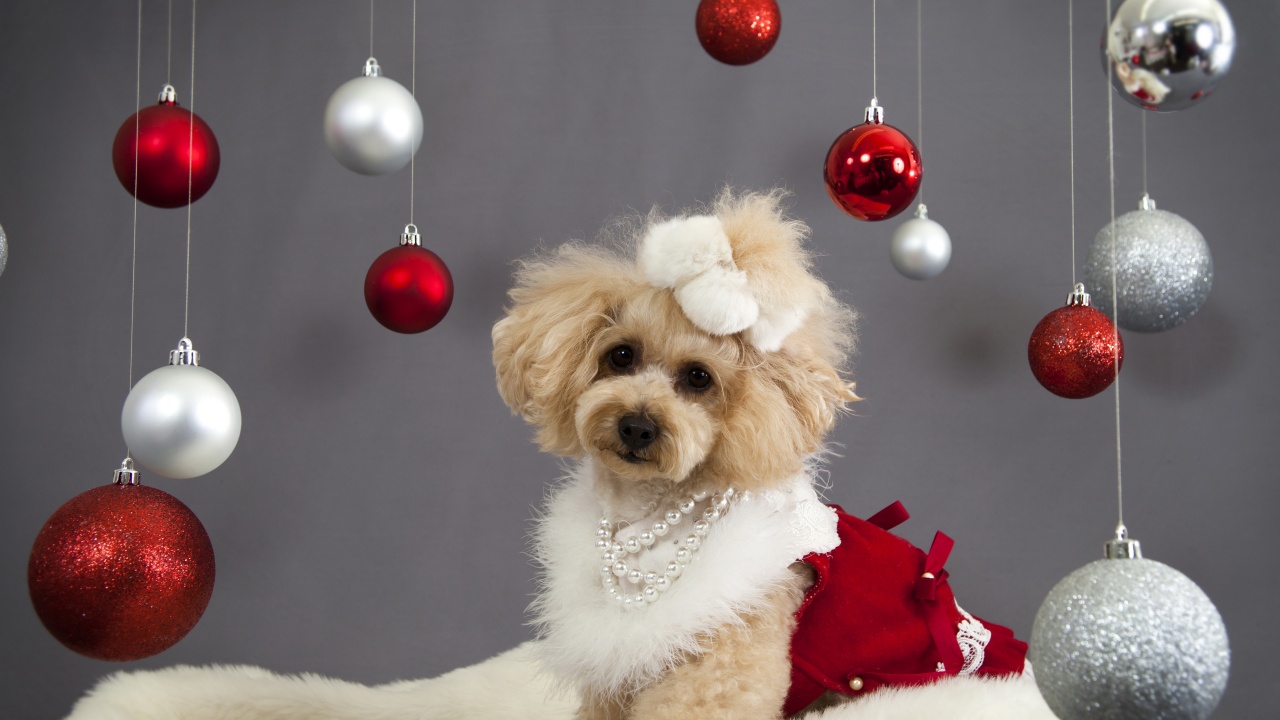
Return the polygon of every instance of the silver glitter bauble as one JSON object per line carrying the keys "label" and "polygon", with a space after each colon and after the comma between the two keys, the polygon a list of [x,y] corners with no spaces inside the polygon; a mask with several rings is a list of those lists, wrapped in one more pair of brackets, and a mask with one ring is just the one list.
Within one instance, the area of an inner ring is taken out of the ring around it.
{"label": "silver glitter bauble", "polygon": [[1230,68],[1236,43],[1235,31],[1229,13],[1218,0],[1126,0],[1116,11],[1107,29],[1102,51],[1104,67],[1112,65],[1111,82],[1123,98],[1140,107],[1158,111],[1177,111],[1196,104],[1208,95]]}
{"label": "silver glitter bauble", "polygon": [[951,256],[952,247],[948,233],[942,225],[928,218],[926,206],[922,202],[916,210],[915,217],[903,223],[893,232],[890,250],[890,254],[893,265],[903,275],[912,279],[922,280],[938,276],[947,266]]}
{"label": "silver glitter bauble", "polygon": [[396,171],[407,165],[420,146],[423,133],[423,119],[421,110],[412,94],[400,84],[381,75],[375,59],[371,58],[366,62],[364,76],[345,82],[331,96],[326,107],[324,119],[324,136],[330,151],[347,168],[364,175],[381,175]]}
{"label": "silver glitter bauble", "polygon": [[[1139,209],[1116,218],[1115,230],[1118,240],[1115,245],[1117,322],[1124,329],[1141,332],[1163,331],[1180,325],[1201,309],[1209,294],[1213,278],[1213,260],[1203,235],[1190,223],[1176,214],[1156,209],[1153,201],[1145,195]],[[1085,284],[1094,301],[1094,306],[1105,313],[1112,315],[1111,239],[1110,224],[1098,233],[1089,252],[1085,273]]]}
{"label": "silver glitter bauble", "polygon": [[3,272],[7,263],[7,257],[8,253],[7,240],[3,227],[0,227],[0,274],[3,274]]}
{"label": "silver glitter bauble", "polygon": [[1062,720],[1205,720],[1212,715],[1228,683],[1230,655],[1225,626],[1216,608],[1202,590],[1182,573],[1162,563],[1137,557],[1097,560],[1070,574],[1053,588],[1036,614],[1030,642],[1030,656],[1037,685],[1050,708]]}
{"label": "silver glitter bauble", "polygon": [[152,371],[136,383],[126,398],[122,413],[122,431],[133,458],[156,474],[175,479],[193,478],[208,473],[223,463],[235,448],[241,431],[241,412],[235,394],[221,377],[197,364],[197,354],[186,337],[171,354],[170,364]]}

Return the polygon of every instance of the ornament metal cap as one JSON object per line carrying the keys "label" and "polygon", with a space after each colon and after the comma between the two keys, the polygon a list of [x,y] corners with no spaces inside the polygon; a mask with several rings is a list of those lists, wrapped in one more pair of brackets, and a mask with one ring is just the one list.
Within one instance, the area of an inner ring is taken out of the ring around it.
{"label": "ornament metal cap", "polygon": [[165,84],[159,94],[158,101],[161,104],[176,104],[176,90],[171,84]]}
{"label": "ornament metal cap", "polygon": [[1140,542],[1128,537],[1127,528],[1121,524],[1117,526],[1115,538],[1104,543],[1104,557],[1111,560],[1124,559],[1142,559]]}
{"label": "ornament metal cap", "polygon": [[1071,306],[1082,306],[1086,307],[1090,306],[1090,296],[1086,291],[1083,283],[1076,283],[1071,293],[1067,296],[1066,305]]}
{"label": "ornament metal cap", "polygon": [[877,98],[873,97],[870,102],[870,105],[865,109],[864,116],[865,123],[878,124],[884,124],[884,108],[878,105]]}
{"label": "ornament metal cap", "polygon": [[133,458],[127,456],[122,462],[120,468],[114,471],[113,482],[116,485],[140,485],[141,472],[135,469]]}
{"label": "ornament metal cap", "polygon": [[928,218],[926,205],[923,203],[919,203],[915,211],[914,217],[921,219],[926,219]]}
{"label": "ornament metal cap", "polygon": [[368,77],[376,77],[381,76],[381,70],[379,65],[374,57],[370,57],[365,63],[363,69],[363,76]]}
{"label": "ornament metal cap", "polygon": [[170,351],[170,357],[169,364],[173,366],[184,365],[199,366],[199,353],[194,350],[191,340],[184,336],[179,342],[177,349]]}
{"label": "ornament metal cap", "polygon": [[421,246],[421,237],[415,225],[411,223],[406,226],[404,231],[400,236],[400,246],[408,245]]}
{"label": "ornament metal cap", "polygon": [[1153,210],[1157,209],[1156,203],[1145,191],[1138,205],[1140,210]]}

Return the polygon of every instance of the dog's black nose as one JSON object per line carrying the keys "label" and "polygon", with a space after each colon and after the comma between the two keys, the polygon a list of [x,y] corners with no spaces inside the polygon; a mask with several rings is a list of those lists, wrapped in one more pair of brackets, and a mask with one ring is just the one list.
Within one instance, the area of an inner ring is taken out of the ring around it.
{"label": "dog's black nose", "polygon": [[633,451],[641,450],[654,442],[658,435],[658,427],[645,416],[637,414],[629,414],[620,419],[618,425],[618,432],[623,443]]}

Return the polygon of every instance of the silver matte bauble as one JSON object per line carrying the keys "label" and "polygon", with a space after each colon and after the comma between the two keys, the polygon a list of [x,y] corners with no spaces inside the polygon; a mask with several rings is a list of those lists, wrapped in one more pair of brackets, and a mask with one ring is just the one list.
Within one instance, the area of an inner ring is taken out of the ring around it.
{"label": "silver matte bauble", "polygon": [[1126,0],[1116,11],[1104,38],[1103,56],[1104,71],[1108,63],[1112,66],[1111,81],[1116,90],[1131,103],[1150,110],[1175,111],[1189,107],[1203,100],[1229,70],[1236,44],[1235,31],[1229,14],[1219,0]]}
{"label": "silver matte bauble", "polygon": [[331,96],[326,107],[324,121],[325,140],[331,152],[347,168],[364,175],[381,175],[396,171],[407,165],[420,146],[423,133],[423,119],[420,107],[411,93],[400,84],[381,75],[375,59],[371,58],[366,63],[363,76],[344,83]]}
{"label": "silver matte bauble", "polygon": [[235,395],[227,383],[214,373],[197,365],[197,356],[188,339],[184,338],[178,349],[171,354],[171,364],[152,371],[135,384],[125,401],[121,419],[123,435],[134,459],[156,474],[175,479],[191,478],[206,474],[221,465],[235,448],[241,431],[241,412]]}
{"label": "silver matte bauble", "polygon": [[7,257],[8,253],[7,240],[3,227],[0,227],[0,274],[3,274],[3,272],[7,263]]}
{"label": "silver matte bauble", "polygon": [[906,221],[895,230],[892,236],[890,254],[893,265],[901,274],[911,279],[922,280],[934,277],[941,273],[948,265],[952,249],[949,235],[943,226],[927,217],[927,207],[922,202],[917,208],[914,218]]}
{"label": "silver matte bauble", "polygon": [[[1116,318],[1121,328],[1141,332],[1158,332],[1183,324],[1203,306],[1211,289],[1213,277],[1213,262],[1209,247],[1202,234],[1190,223],[1176,214],[1156,209],[1154,201],[1144,195],[1139,209],[1116,218],[1115,268],[1115,284],[1118,312]],[[1094,306],[1108,315],[1112,315],[1112,247],[1110,225],[1106,225],[1097,235],[1090,249],[1085,271],[1086,288],[1094,300]]]}
{"label": "silver matte bauble", "polygon": [[1135,720],[1153,718],[1168,720],[1205,720],[1211,716],[1226,687],[1231,656],[1225,626],[1216,608],[1202,590],[1182,573],[1162,563],[1140,558],[1140,551],[1133,557],[1097,560],[1072,573],[1053,588],[1036,615],[1030,642],[1030,658],[1038,687],[1050,708],[1062,720]]}

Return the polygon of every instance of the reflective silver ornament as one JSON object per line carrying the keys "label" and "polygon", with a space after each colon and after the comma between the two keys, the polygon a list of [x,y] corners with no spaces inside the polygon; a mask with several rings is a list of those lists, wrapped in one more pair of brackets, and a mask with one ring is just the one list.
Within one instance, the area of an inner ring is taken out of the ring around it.
{"label": "reflective silver ornament", "polygon": [[1105,70],[1108,62],[1112,65],[1111,82],[1120,95],[1137,106],[1156,111],[1176,111],[1192,106],[1208,95],[1230,68],[1236,43],[1235,31],[1229,13],[1218,0],[1126,0],[1116,11],[1107,29],[1102,51]]}
{"label": "reflective silver ornament", "polygon": [[1137,542],[1126,538],[1122,525],[1115,540],[1107,544],[1108,558],[1092,562],[1064,578],[1050,592],[1035,617],[1030,645],[1036,683],[1048,705],[1061,720],[1134,720],[1150,718],[1169,720],[1204,720],[1210,717],[1220,700],[1228,680],[1230,653],[1225,627],[1216,608],[1202,590],[1182,573],[1159,562],[1143,559]]}
{"label": "reflective silver ornament", "polygon": [[175,479],[193,478],[210,472],[223,463],[235,448],[241,431],[241,412],[235,395],[227,383],[214,373],[198,365],[198,355],[187,338],[183,338],[177,350],[170,352],[170,365],[153,370],[135,384],[125,401],[121,419],[124,438],[135,459],[156,474]]}
{"label": "reflective silver ornament", "polygon": [[[1209,247],[1202,234],[1190,223],[1176,214],[1156,209],[1154,202],[1145,194],[1139,209],[1116,218],[1115,231],[1118,239],[1115,245],[1117,323],[1124,329],[1141,332],[1158,332],[1183,324],[1203,306],[1211,289],[1213,277],[1213,262]],[[1090,249],[1085,270],[1086,285],[1094,300],[1095,308],[1112,315],[1111,254],[1111,230],[1108,224],[1097,235]]]}
{"label": "reflective silver ornament", "polygon": [[7,263],[7,257],[8,253],[7,240],[3,227],[0,227],[0,274],[3,274],[3,272]]}
{"label": "reflective silver ornament", "polygon": [[381,175],[396,171],[407,165],[420,146],[423,133],[423,119],[420,107],[411,93],[400,84],[381,75],[381,69],[373,57],[366,62],[363,76],[344,83],[331,96],[326,107],[324,121],[325,140],[331,152],[347,168],[364,175]]}
{"label": "reflective silver ornament", "polygon": [[943,226],[927,217],[927,207],[922,202],[917,208],[914,218],[906,221],[895,230],[892,236],[890,254],[893,265],[901,274],[911,279],[922,280],[938,276],[947,266],[951,256],[952,248],[949,235]]}

